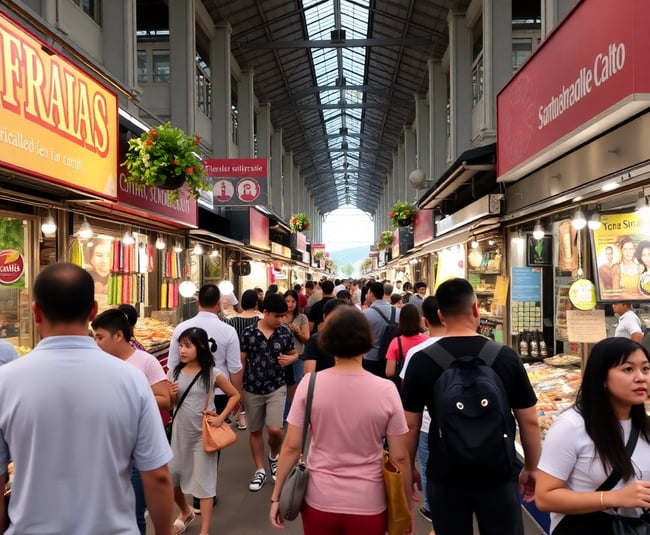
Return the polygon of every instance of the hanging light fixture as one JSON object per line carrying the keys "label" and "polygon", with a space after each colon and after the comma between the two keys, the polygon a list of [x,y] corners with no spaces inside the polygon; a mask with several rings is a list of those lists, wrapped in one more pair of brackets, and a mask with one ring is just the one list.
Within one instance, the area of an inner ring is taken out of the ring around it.
{"label": "hanging light fixture", "polygon": [[210,253],[210,256],[214,258],[219,256],[219,251],[215,248],[213,248]]}
{"label": "hanging light fixture", "polygon": [[128,229],[124,234],[122,238],[122,241],[124,245],[131,245],[135,243],[135,239],[132,232]]}
{"label": "hanging light fixture", "polygon": [[594,212],[591,216],[588,222],[588,228],[592,230],[596,230],[600,228],[602,224],[600,219],[600,215],[599,214]]}
{"label": "hanging light fixture", "polygon": [[470,247],[473,249],[478,249],[479,245],[479,243],[474,235],[472,235],[471,238]]}
{"label": "hanging light fixture", "polygon": [[204,252],[204,250],[202,246],[197,242],[192,250],[192,254],[195,255],[202,255]]}
{"label": "hanging light fixture", "polygon": [[638,215],[640,217],[645,219],[650,217],[650,207],[648,204],[647,199],[643,190],[640,193],[635,205],[635,211]]}
{"label": "hanging light fixture", "polygon": [[164,239],[160,236],[157,237],[155,244],[156,249],[161,250],[165,249],[166,247],[166,243]]}
{"label": "hanging light fixture", "polygon": [[176,253],[180,253],[183,251],[183,247],[179,241],[177,240],[174,245],[173,250]]}
{"label": "hanging light fixture", "polygon": [[57,230],[57,226],[55,221],[50,211],[48,210],[46,218],[42,221],[41,230],[44,235],[48,237],[54,236]]}
{"label": "hanging light fixture", "polygon": [[85,216],[83,222],[80,226],[78,232],[80,238],[87,239],[91,238],[93,234],[93,230],[91,226],[87,220]]}
{"label": "hanging light fixture", "polygon": [[533,233],[533,237],[534,239],[539,240],[543,239],[545,233],[540,221],[541,220],[537,220],[534,227]]}
{"label": "hanging light fixture", "polygon": [[574,213],[571,223],[575,230],[579,230],[583,229],[586,225],[587,221],[583,212],[581,208],[577,208]]}

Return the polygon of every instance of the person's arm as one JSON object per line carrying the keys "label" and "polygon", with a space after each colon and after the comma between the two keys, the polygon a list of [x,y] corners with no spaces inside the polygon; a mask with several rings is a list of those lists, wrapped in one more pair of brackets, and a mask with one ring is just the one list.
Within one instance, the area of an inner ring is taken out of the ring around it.
{"label": "person's arm", "polygon": [[631,334],[631,339],[636,342],[639,343],[641,343],[643,338],[643,333],[641,332],[636,332]]}
{"label": "person's arm", "polygon": [[167,410],[171,408],[171,402],[170,385],[169,381],[165,379],[151,386],[153,392],[159,409],[163,410]]}
{"label": "person's arm", "polygon": [[232,412],[239,403],[240,397],[240,393],[231,382],[227,379],[223,373],[218,373],[215,382],[215,386],[221,389],[228,397],[227,403],[223,411],[218,414],[211,411],[205,411],[208,415],[208,423],[212,426],[219,427]]}
{"label": "person's arm", "polygon": [[398,355],[398,337],[395,337],[390,343],[387,349],[386,356],[386,361],[385,372],[386,378],[390,379],[394,377],[396,372],[396,366]]}
{"label": "person's arm", "polygon": [[580,492],[571,490],[566,488],[566,482],[561,479],[552,476],[541,470],[538,472],[535,498],[535,502],[538,508],[543,511],[549,511],[564,514],[580,514],[620,507],[627,508],[638,508],[647,507],[650,496],[650,482],[644,481],[634,481],[619,490]]}
{"label": "person's arm", "polygon": [[316,360],[312,359],[305,359],[304,362],[304,374],[310,373],[314,373],[316,370]]}
{"label": "person's arm", "polygon": [[419,472],[415,467],[415,460],[419,439],[419,433],[422,423],[422,412],[414,412],[404,411],[409,431],[405,436],[405,442],[408,452],[410,465],[413,469],[411,479],[414,485],[416,485],[421,490],[422,486],[421,477]]}
{"label": "person's arm", "polygon": [[292,330],[298,341],[302,343],[306,343],[310,336],[309,322],[304,322],[298,326],[292,323]]}
{"label": "person's arm", "polygon": [[174,505],[172,484],[168,464],[161,467],[148,471],[141,471],[140,474],[144,490],[145,500],[156,535],[171,535],[173,522],[173,509]]}
{"label": "person's arm", "polygon": [[537,474],[537,467],[541,451],[541,438],[536,407],[533,406],[525,409],[516,409],[513,411],[519,427],[521,444],[524,452],[524,465],[520,473],[519,479],[520,485],[520,492],[524,493],[524,502],[529,503],[535,499],[535,489]]}
{"label": "person's arm", "polygon": [[288,424],[287,431],[280,452],[275,483],[271,497],[271,503],[269,515],[270,520],[273,526],[280,528],[284,528],[284,520],[279,511],[279,500],[284,482],[299,458],[302,446],[302,438],[303,428]]}

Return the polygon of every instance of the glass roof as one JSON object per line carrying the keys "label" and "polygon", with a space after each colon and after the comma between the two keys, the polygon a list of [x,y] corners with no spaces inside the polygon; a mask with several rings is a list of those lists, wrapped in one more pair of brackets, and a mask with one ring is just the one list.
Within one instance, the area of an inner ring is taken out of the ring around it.
{"label": "glass roof", "polygon": [[[337,105],[342,104],[340,108],[323,110],[326,132],[329,136],[330,163],[336,183],[335,187],[339,200],[339,204],[351,204],[356,205],[359,163],[359,152],[347,152],[360,150],[362,107],[364,96],[362,91],[341,89],[320,92],[321,104]],[[368,38],[369,0],[302,0],[306,22],[308,38],[312,40],[330,40],[332,30],[345,30],[346,39],[364,39]],[[341,78],[345,79],[345,86],[364,85],[366,50],[362,47],[344,47],[346,48],[311,49],[312,59],[318,87],[343,85]],[[340,13],[335,13],[335,5],[340,5]]]}

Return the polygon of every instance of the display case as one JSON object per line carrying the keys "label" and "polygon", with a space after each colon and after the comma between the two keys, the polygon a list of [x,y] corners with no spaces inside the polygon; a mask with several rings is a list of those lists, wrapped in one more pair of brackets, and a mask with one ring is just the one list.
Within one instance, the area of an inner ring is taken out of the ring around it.
{"label": "display case", "polygon": [[495,296],[502,288],[501,284],[503,275],[503,258],[502,254],[503,248],[502,239],[493,237],[474,238],[469,242],[467,263],[468,280],[473,287],[477,298],[480,317],[479,332],[498,342],[504,343],[504,329],[505,303],[497,297],[495,301]]}

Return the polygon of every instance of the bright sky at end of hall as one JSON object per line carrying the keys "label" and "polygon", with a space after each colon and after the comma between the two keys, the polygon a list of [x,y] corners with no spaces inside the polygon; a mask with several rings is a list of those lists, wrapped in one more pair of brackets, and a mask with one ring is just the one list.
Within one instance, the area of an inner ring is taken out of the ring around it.
{"label": "bright sky at end of hall", "polygon": [[373,244],[374,224],[368,214],[354,207],[348,206],[342,207],[328,214],[325,219],[323,225],[323,241],[327,251],[332,251]]}

